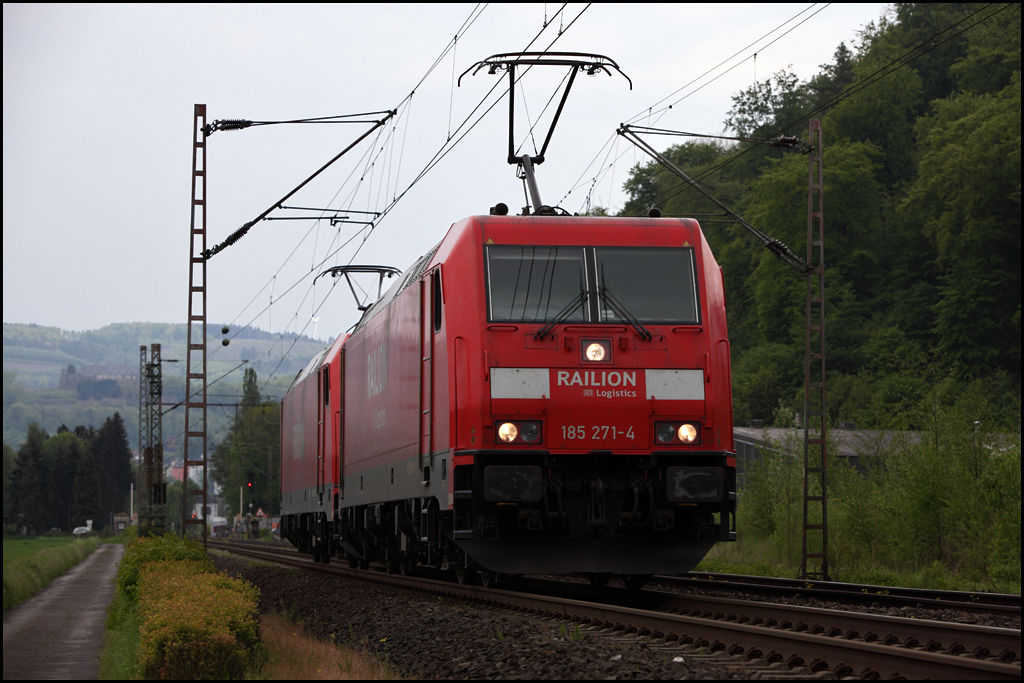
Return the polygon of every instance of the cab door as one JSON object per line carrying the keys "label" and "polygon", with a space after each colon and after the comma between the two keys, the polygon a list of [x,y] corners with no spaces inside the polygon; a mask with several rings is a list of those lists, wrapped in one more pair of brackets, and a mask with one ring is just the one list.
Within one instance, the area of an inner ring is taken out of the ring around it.
{"label": "cab door", "polygon": [[333,470],[336,474],[336,484],[340,497],[344,499],[344,428],[345,408],[344,403],[345,393],[343,389],[345,378],[345,350],[343,346],[339,354],[339,365],[337,389],[335,395],[337,408],[332,421],[334,440],[334,447],[335,461]]}
{"label": "cab door", "polygon": [[429,470],[425,469],[433,466],[433,454],[435,450],[434,427],[435,412],[434,399],[435,371],[434,354],[436,350],[436,333],[440,331],[442,310],[441,270],[438,266],[420,281],[421,316],[420,345],[421,354],[420,397],[419,466],[425,483],[429,480]]}

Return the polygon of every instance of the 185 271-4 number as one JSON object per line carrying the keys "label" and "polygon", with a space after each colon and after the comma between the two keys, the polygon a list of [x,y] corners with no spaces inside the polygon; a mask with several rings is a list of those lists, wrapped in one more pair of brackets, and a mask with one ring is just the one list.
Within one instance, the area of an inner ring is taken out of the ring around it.
{"label": "185 271-4 number", "polygon": [[612,425],[562,425],[562,438],[565,440],[581,440],[586,439],[595,440],[618,439],[624,438],[629,439],[635,439],[635,434],[632,426],[625,428]]}

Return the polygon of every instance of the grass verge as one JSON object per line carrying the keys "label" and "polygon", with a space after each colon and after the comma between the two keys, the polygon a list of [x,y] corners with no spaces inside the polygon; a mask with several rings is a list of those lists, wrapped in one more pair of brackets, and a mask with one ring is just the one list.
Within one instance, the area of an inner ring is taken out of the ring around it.
{"label": "grass verge", "polygon": [[279,614],[265,614],[260,617],[261,634],[266,654],[262,671],[255,679],[266,680],[399,680],[403,678],[393,666],[349,647],[319,640],[307,634],[302,626]]}
{"label": "grass verge", "polygon": [[94,537],[55,544],[41,544],[44,548],[28,555],[23,547],[18,547],[20,558],[7,561],[7,541],[4,545],[5,561],[3,567],[3,612],[7,611],[37,594],[57,578],[78,564],[96,549],[102,540]]}
{"label": "grass verge", "polygon": [[114,601],[108,608],[108,615],[103,649],[100,654],[99,669],[99,680],[130,680],[142,678],[142,672],[137,660],[137,653],[139,645],[139,631],[142,621],[137,611],[122,591],[118,590],[115,594]]}
{"label": "grass verge", "polygon": [[[830,567],[830,578],[837,582],[938,590],[989,592],[996,592],[1021,595],[1020,581],[981,580],[977,577],[952,572],[941,562],[936,561],[921,567],[899,571],[883,568],[868,568]],[[770,539],[742,536],[736,543],[718,543],[695,569],[695,571],[786,578],[798,578],[800,566],[789,564],[779,560],[779,554]]]}

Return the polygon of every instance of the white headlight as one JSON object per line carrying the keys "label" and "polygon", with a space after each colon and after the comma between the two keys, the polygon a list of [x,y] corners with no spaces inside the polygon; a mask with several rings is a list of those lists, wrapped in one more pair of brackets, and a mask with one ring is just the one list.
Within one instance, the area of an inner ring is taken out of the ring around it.
{"label": "white headlight", "polygon": [[694,425],[688,423],[684,423],[678,429],[678,439],[684,443],[691,443],[695,441],[697,437],[697,431]]}
{"label": "white headlight", "polygon": [[504,442],[509,443],[515,440],[519,431],[515,424],[509,422],[501,424],[498,430],[498,437]]}
{"label": "white headlight", "polygon": [[602,344],[594,342],[590,344],[587,348],[585,353],[588,360],[593,361],[603,361],[606,356],[606,349]]}

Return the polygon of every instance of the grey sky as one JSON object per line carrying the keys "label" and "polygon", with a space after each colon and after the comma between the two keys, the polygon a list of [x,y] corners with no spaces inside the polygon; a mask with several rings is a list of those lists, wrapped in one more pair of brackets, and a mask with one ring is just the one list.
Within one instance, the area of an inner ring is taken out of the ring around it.
{"label": "grey sky", "polygon": [[[20,5],[4,4],[3,320],[80,330],[133,321],[184,322],[186,311],[192,104],[206,103],[209,119],[278,120],[390,109],[402,102],[473,11],[474,5]],[[885,12],[885,4],[595,5],[587,8],[550,49],[600,53],[615,60],[634,85],[617,75],[577,80],[538,176],[544,202],[581,212],[593,184],[592,203],[617,210],[623,202],[621,187],[632,164],[645,159],[613,134],[618,123],[634,118],[745,46],[758,41],[711,74],[667,100],[674,108],[649,120],[667,128],[719,133],[733,94],[789,66],[803,80],[829,61],[838,43],[855,44],[858,30]],[[522,184],[506,161],[507,101],[503,101],[408,194],[364,241],[365,232],[324,262],[358,228],[305,221],[260,222],[242,240],[209,261],[209,320],[269,328],[269,294],[274,287],[273,328],[314,333],[310,318],[316,312],[319,339],[345,331],[358,317],[350,292],[324,278],[313,289],[311,272],[349,261],[360,246],[355,262],[406,266],[441,239],[451,223],[503,201],[516,211],[524,204]],[[405,188],[444,144],[449,131],[465,119],[498,78],[482,72],[453,90],[451,78],[493,53],[522,51],[561,5],[519,4],[487,6],[403,109],[391,142],[364,143],[288,203],[379,210]],[[209,137],[209,247],[258,214],[366,130],[365,126],[268,126]],[[565,72],[554,68],[526,75],[522,82],[529,116],[535,120]],[[568,5],[530,49],[542,49],[587,6]],[[764,40],[756,40],[808,8],[798,18]],[[364,155],[384,149],[371,169]],[[733,69],[697,92],[693,90],[735,65]],[[550,109],[535,134],[546,132]]]}

